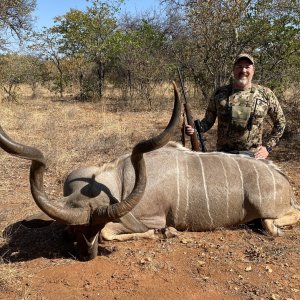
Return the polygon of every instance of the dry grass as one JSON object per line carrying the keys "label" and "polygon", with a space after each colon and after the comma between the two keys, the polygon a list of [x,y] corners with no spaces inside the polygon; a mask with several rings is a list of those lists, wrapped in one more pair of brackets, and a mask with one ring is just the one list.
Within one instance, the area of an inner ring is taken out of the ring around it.
{"label": "dry grass", "polygon": [[4,264],[0,262],[0,293],[6,291],[18,288],[21,284],[24,278],[28,278],[30,275],[23,269],[13,264]]}
{"label": "dry grass", "polygon": [[[87,103],[65,102],[54,99],[48,98],[33,100],[25,100],[19,100],[18,104],[13,104],[1,103],[1,126],[19,141],[39,147],[44,153],[48,160],[48,164],[51,169],[56,168],[56,166],[63,167],[71,162],[76,163],[84,163],[88,160],[90,156],[96,154],[97,161],[101,163],[106,160],[130,150],[134,143],[140,138],[145,138],[149,128],[153,128],[153,133],[157,131],[157,126],[164,125],[163,121],[168,119],[169,111],[152,113],[141,112],[137,113],[131,112],[124,112],[116,113],[104,112],[101,103]],[[169,101],[168,108],[172,108],[172,91],[169,85],[168,97]],[[99,155],[105,153],[104,157]],[[91,159],[94,161],[95,157]]]}
{"label": "dry grass", "polygon": [[[78,167],[92,165],[100,165],[130,151],[135,143],[142,139],[155,135],[163,129],[168,121],[173,98],[172,90],[169,86],[168,93],[169,110],[158,112],[105,112],[99,103],[88,103],[62,102],[52,98],[39,98],[35,100],[31,100],[27,97],[14,104],[0,103],[0,126],[16,141],[39,148],[44,154],[47,159],[47,168],[45,176],[45,189],[51,199],[61,197],[63,180],[68,173]],[[59,282],[57,278],[42,278],[43,270],[59,264],[63,265],[61,272],[64,281],[66,276],[65,269],[69,270],[68,277],[76,266],[79,270],[92,268],[91,278],[98,276],[103,272],[102,267],[106,262],[105,258],[99,262],[101,272],[92,269],[93,264],[86,264],[85,268],[73,261],[62,258],[64,244],[58,226],[34,231],[24,230],[20,224],[20,220],[38,211],[30,193],[28,174],[30,162],[9,155],[0,149],[0,300],[2,292],[10,291],[19,297],[14,299],[46,299],[42,295],[38,298],[32,291],[34,285],[30,284],[33,275],[36,281],[44,287]],[[124,244],[132,254],[137,253],[138,268],[154,272],[167,270],[167,274],[173,271],[173,267],[179,260],[163,263],[153,256],[153,245],[142,241],[143,249],[149,247],[149,252],[142,253],[138,245],[135,250],[131,249],[132,244]],[[282,151],[280,163],[285,169],[291,165],[290,174],[294,179],[293,184],[297,190],[299,199],[299,182],[297,171],[299,164],[299,155],[292,157],[285,154],[288,149],[281,147],[277,153]],[[189,251],[190,243],[172,241],[172,251],[167,251],[168,256],[180,249],[179,254]],[[120,260],[112,255],[113,263],[121,266],[125,263],[132,264],[127,255]],[[296,235],[291,237],[288,243],[297,252],[299,241]],[[205,241],[204,236],[209,236],[207,242],[208,246],[217,233],[211,234],[207,233],[201,236],[201,246]],[[80,285],[77,281],[73,284],[66,283],[68,294],[71,288],[75,289]],[[88,272],[78,274],[79,279],[85,283]],[[224,257],[216,254],[218,268],[222,263]],[[248,255],[256,255],[258,248],[251,248]],[[110,282],[118,279],[117,275],[113,277],[109,275],[106,279]],[[250,234],[253,239],[258,240],[257,245],[261,244],[260,237]],[[233,247],[237,252],[242,245],[235,243]],[[180,140],[180,134],[178,129],[178,136],[173,139]],[[234,236],[234,232],[229,231],[229,237]],[[207,265],[212,261],[208,255]],[[293,237],[295,246],[290,242]],[[214,143],[214,139],[210,138],[210,143]],[[182,269],[188,268],[186,263]],[[130,268],[125,272],[133,272]],[[213,146],[207,145],[210,150]],[[104,282],[98,281],[101,286]],[[287,260],[291,255],[286,255]],[[135,277],[140,277],[144,272]],[[121,286],[117,283],[116,288]],[[204,271],[209,272],[209,268]]]}
{"label": "dry grass", "polygon": [[[17,103],[0,103],[0,125],[15,141],[39,148],[44,154],[47,160],[47,168],[45,176],[45,188],[51,198],[62,196],[62,186],[64,177],[71,171],[76,168],[89,165],[100,165],[130,151],[135,143],[142,139],[147,138],[158,133],[166,124],[170,115],[170,111],[149,113],[145,112],[127,112],[117,113],[103,112],[103,107],[97,103],[82,103],[57,101],[52,98],[41,98],[33,100],[27,97],[19,99]],[[9,250],[4,247],[12,234],[16,234],[18,227],[9,225],[22,219],[38,210],[30,194],[28,175],[30,162],[9,155],[3,151],[0,151],[1,177],[0,191],[1,195],[0,224],[0,248],[2,247],[0,254],[0,286],[4,289],[11,289],[17,286],[20,280],[29,275],[22,271],[22,266],[18,264],[12,264],[2,259]],[[172,108],[173,94],[169,86],[169,107]]]}

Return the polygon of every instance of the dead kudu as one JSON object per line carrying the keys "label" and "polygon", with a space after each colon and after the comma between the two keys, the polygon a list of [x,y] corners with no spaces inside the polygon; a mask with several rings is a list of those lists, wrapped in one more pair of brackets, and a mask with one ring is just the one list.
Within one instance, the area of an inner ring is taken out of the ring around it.
{"label": "dead kudu", "polygon": [[[274,236],[281,235],[280,227],[297,223],[300,218],[300,212],[293,203],[292,189],[287,179],[271,162],[238,155],[213,152],[209,153],[193,152],[175,143],[167,143],[178,123],[180,112],[180,106],[176,86],[174,85],[175,102],[172,117],[166,129],[156,137],[136,145],[131,154],[125,155],[99,168],[94,166],[73,171],[68,177],[65,182],[63,199],[50,202],[43,188],[43,176],[45,167],[44,158],[41,152],[34,148],[15,143],[1,130],[0,135],[0,146],[11,154],[32,160],[30,179],[32,195],[37,205],[44,213],[39,216],[45,221],[53,219],[68,226],[74,233],[77,246],[77,257],[81,260],[91,260],[97,255],[99,231],[103,239],[121,241],[140,238],[158,238],[176,235],[176,230],[203,231],[245,223],[255,219],[261,219],[266,231]],[[29,227],[39,219],[32,217],[23,223]]]}

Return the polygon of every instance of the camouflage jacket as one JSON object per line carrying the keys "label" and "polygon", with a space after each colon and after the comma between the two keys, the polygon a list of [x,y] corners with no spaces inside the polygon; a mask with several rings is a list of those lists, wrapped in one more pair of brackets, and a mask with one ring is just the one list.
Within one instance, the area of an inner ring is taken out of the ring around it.
{"label": "camouflage jacket", "polygon": [[[264,146],[274,147],[283,133],[286,123],[284,114],[276,96],[270,89],[259,85],[253,85],[251,89],[243,91],[239,90],[233,90],[232,84],[220,88],[216,91],[213,97],[210,101],[203,120],[200,121],[204,132],[210,129],[218,117],[217,151],[253,150],[262,144],[263,122],[266,116],[269,115],[273,123],[273,127],[268,140],[264,142]],[[233,116],[241,114],[245,122],[242,126],[235,124]]]}

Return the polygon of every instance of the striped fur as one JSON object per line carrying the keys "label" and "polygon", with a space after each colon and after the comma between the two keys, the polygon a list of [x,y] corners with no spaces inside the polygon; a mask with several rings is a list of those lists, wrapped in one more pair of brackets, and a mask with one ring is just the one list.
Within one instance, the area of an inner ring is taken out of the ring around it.
{"label": "striped fur", "polygon": [[[151,228],[163,228],[169,226],[174,227],[178,230],[201,231],[245,223],[254,219],[276,219],[290,212],[292,208],[292,190],[286,176],[280,171],[278,167],[268,160],[258,160],[242,155],[227,154],[218,152],[204,153],[193,152],[171,141],[167,146],[146,154],[145,158],[147,171],[147,186],[143,197],[139,204],[132,210],[132,218]],[[134,173],[129,156],[124,156],[100,169],[92,168],[82,170],[86,177],[95,177],[96,182],[108,187],[111,194],[117,199],[123,199],[132,191],[134,180]],[[72,186],[74,181],[74,177],[78,176],[78,170],[65,182],[69,190],[77,190],[81,188],[76,180],[76,186]],[[130,227],[130,220],[123,232],[136,232],[135,227]]]}

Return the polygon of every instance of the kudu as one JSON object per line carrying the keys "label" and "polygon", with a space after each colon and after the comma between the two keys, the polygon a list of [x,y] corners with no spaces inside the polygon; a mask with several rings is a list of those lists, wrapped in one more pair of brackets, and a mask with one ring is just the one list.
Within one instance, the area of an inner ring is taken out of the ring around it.
{"label": "kudu", "polygon": [[[0,147],[12,155],[31,160],[30,179],[31,193],[37,205],[44,213],[29,218],[23,222],[25,226],[34,227],[51,222],[55,220],[69,226],[75,237],[77,249],[77,255],[80,260],[91,260],[98,254],[98,235],[106,224],[118,220],[123,220],[129,227],[142,232],[149,229],[134,217],[130,212],[139,202],[144,194],[147,180],[144,154],[157,149],[167,144],[176,128],[180,117],[181,110],[177,87],[173,81],[175,101],[172,116],[165,130],[154,138],[140,142],[134,146],[131,155],[124,156],[100,168],[96,167],[83,168],[73,171],[68,177],[64,186],[64,199],[50,201],[44,189],[43,177],[45,169],[45,159],[43,153],[35,148],[14,142],[4,131],[0,125]],[[127,182],[128,178],[122,178],[123,172],[128,174],[133,181]]]}
{"label": "kudu", "polygon": [[[43,189],[44,157],[38,149],[14,143],[1,129],[0,136],[0,146],[9,153],[32,160],[30,179],[32,195],[39,208],[46,214],[39,216],[46,220],[47,216],[69,226],[75,233],[77,244],[77,257],[82,260],[92,260],[97,254],[99,231],[103,239],[120,241],[137,238],[158,238],[176,235],[176,230],[203,231],[245,223],[255,219],[261,219],[266,231],[274,236],[281,235],[280,227],[297,223],[300,218],[299,208],[294,203],[292,189],[286,176],[270,161],[251,158],[246,156],[213,152],[209,153],[194,152],[171,142],[166,145],[177,125],[180,115],[180,107],[177,90],[174,83],[175,102],[172,117],[164,132],[154,138],[136,145],[131,154],[125,155],[101,167],[91,167],[75,170],[66,179],[64,187],[64,198],[56,201],[49,201]],[[32,218],[25,222],[28,226],[37,219]]]}

